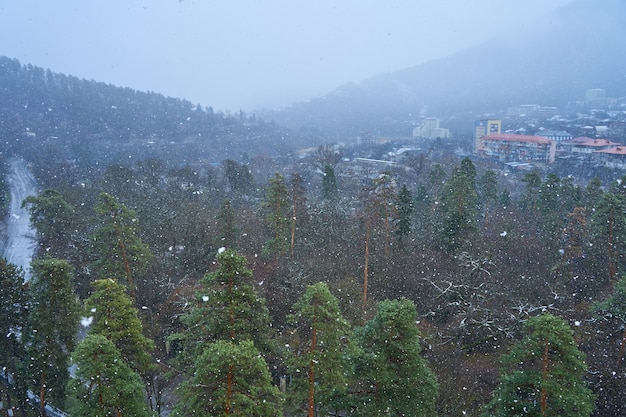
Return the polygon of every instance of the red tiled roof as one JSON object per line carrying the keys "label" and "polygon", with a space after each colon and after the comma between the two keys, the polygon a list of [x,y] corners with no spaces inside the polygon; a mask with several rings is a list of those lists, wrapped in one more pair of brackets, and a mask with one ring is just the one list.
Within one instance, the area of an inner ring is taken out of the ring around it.
{"label": "red tiled roof", "polygon": [[[586,138],[587,140],[583,142],[576,142],[575,144],[579,146],[597,147],[608,146],[618,146],[622,144],[616,142],[612,142],[606,139],[596,139]],[[578,139],[580,138],[575,138]]]}
{"label": "red tiled roof", "polygon": [[619,147],[615,147],[607,149],[594,151],[594,153],[603,153],[617,155],[626,155],[626,147],[624,146],[617,146]]}
{"label": "red tiled roof", "polygon": [[485,136],[480,139],[485,140],[506,141],[515,142],[523,142],[543,144],[550,144],[554,141],[545,137],[537,136],[524,135],[510,134],[491,134]]}

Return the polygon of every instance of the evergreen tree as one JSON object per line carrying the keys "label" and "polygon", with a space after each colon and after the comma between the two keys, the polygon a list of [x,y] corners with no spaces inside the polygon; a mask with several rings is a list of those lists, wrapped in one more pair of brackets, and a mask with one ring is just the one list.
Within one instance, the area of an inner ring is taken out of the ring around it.
{"label": "evergreen tree", "polygon": [[185,357],[197,358],[201,353],[206,343],[215,342],[219,340],[227,340],[235,342],[246,340],[252,340],[259,349],[266,353],[273,350],[271,337],[269,312],[263,299],[254,290],[251,271],[247,266],[247,261],[244,257],[228,249],[217,255],[218,270],[204,276],[200,282],[200,288],[197,292],[195,301],[189,313],[180,318],[187,327],[187,331],[174,337],[183,339],[186,347]]}
{"label": "evergreen tree", "polygon": [[442,187],[447,176],[447,174],[443,167],[439,164],[435,164],[430,171],[428,180],[431,188],[432,200],[436,202],[439,197],[439,193]]}
{"label": "evergreen tree", "polygon": [[601,197],[604,192],[602,189],[602,183],[598,177],[594,177],[587,185],[584,190],[582,194],[582,203],[585,208],[587,213],[592,213],[596,207],[597,203],[601,200]]}
{"label": "evergreen tree", "polygon": [[134,370],[140,374],[144,374],[153,367],[153,363],[151,354],[154,349],[153,341],[143,335],[143,327],[132,300],[127,294],[123,285],[111,279],[93,281],[94,291],[86,301],[87,314],[93,318],[90,330],[91,334],[103,336],[110,340],[119,351],[123,359]]}
{"label": "evergreen tree", "polygon": [[292,349],[289,361],[289,368],[292,380],[289,390],[289,401],[296,409],[306,411],[309,417],[335,409],[336,410],[346,393],[346,386],[348,375],[347,358],[346,354],[349,326],[343,317],[339,308],[338,300],[334,297],[325,283],[321,282],[307,287],[306,292],[293,306],[293,313],[287,318],[294,327],[293,340],[289,347]]}
{"label": "evergreen tree", "polygon": [[68,367],[70,354],[75,348],[79,316],[79,304],[73,290],[71,265],[64,260],[47,258],[32,262],[33,277],[31,281],[29,291],[32,304],[27,321],[28,326],[24,334],[25,343],[29,360],[29,374],[36,388],[40,401],[40,412],[43,417],[45,413],[44,407],[49,396],[56,406],[63,407],[65,399],[65,390],[69,377]]}
{"label": "evergreen tree", "polygon": [[486,227],[489,220],[489,209],[497,200],[498,196],[497,189],[497,185],[498,181],[496,172],[492,170],[487,170],[480,179],[479,187],[482,200],[483,209],[484,213],[484,223]]}
{"label": "evergreen tree", "polygon": [[434,375],[421,355],[420,334],[415,322],[416,318],[415,306],[412,301],[405,299],[389,301],[379,302],[377,315],[363,327],[355,331],[355,336],[361,352],[357,357],[355,371],[356,385],[353,396],[354,415],[359,416],[437,416],[436,405],[438,394],[438,385]]}
{"label": "evergreen tree", "polygon": [[127,289],[132,298],[135,299],[136,279],[146,273],[152,261],[152,255],[149,248],[138,235],[138,220],[135,213],[119,202],[112,196],[106,193],[101,193],[98,198],[98,203],[95,208],[97,213],[102,217],[103,224],[95,232],[92,237],[93,249],[96,259],[92,266],[95,274],[99,279],[114,279],[127,282]]}
{"label": "evergreen tree", "polygon": [[328,200],[332,200],[338,197],[338,191],[336,177],[334,168],[329,165],[324,166],[322,182],[322,195],[323,199]]}
{"label": "evergreen tree", "polygon": [[281,403],[279,390],[271,384],[271,379],[266,362],[251,341],[240,341],[220,340],[205,345],[203,352],[195,361],[193,377],[182,383],[178,389],[179,400],[174,411],[174,416],[192,416],[205,417],[222,416],[245,417],[282,417]]}
{"label": "evergreen tree", "polygon": [[72,361],[76,366],[76,377],[71,380],[68,385],[68,394],[72,400],[69,411],[71,416],[90,417],[106,417],[113,416],[136,417],[148,417],[149,413],[144,400],[145,396],[141,380],[138,374],[131,369],[123,359],[121,354],[110,340],[101,335],[89,334],[77,347],[72,356]]}
{"label": "evergreen tree", "polygon": [[293,258],[296,239],[296,231],[308,222],[307,204],[306,191],[303,178],[298,174],[296,173],[291,176],[292,211],[291,224],[291,255]]}
{"label": "evergreen tree", "polygon": [[414,210],[414,205],[412,193],[408,189],[404,183],[396,199],[396,210],[398,214],[398,219],[396,233],[399,237],[407,236],[412,230],[412,217]]}
{"label": "evergreen tree", "polygon": [[623,329],[617,361],[616,369],[620,369],[624,360],[624,355],[626,352],[626,278],[623,277],[617,281],[614,287],[613,292],[607,299],[594,305],[593,308],[597,313],[602,314],[605,318],[610,319],[617,320]]}
{"label": "evergreen tree", "polygon": [[526,174],[522,180],[526,185],[526,193],[523,202],[526,207],[532,211],[533,215],[536,211],[537,207],[538,193],[541,186],[542,180],[538,170],[535,169],[530,172]]}
{"label": "evergreen tree", "polygon": [[[24,359],[24,347],[21,335],[26,320],[27,302],[27,292],[24,283],[24,274],[21,268],[7,262],[3,257],[0,261],[0,340],[1,364],[14,378],[14,392],[21,401],[20,408],[25,412],[26,387],[23,373],[24,369],[20,365]],[[11,407],[9,395],[9,402],[8,406]]]}
{"label": "evergreen tree", "polygon": [[475,185],[462,169],[455,169],[450,178],[445,184],[441,199],[442,201],[441,208],[442,218],[441,241],[444,249],[449,253],[454,253],[467,244],[470,240],[469,234],[475,231],[478,214],[478,198]]}
{"label": "evergreen tree", "polygon": [[586,370],[584,356],[577,347],[573,338],[573,332],[564,320],[549,314],[544,314],[530,319],[524,325],[526,336],[513,346],[509,354],[503,356],[500,383],[495,392],[492,400],[486,407],[483,415],[496,417],[515,416],[570,417],[589,417],[594,409],[594,396],[583,380]]}
{"label": "evergreen tree", "polygon": [[235,250],[237,249],[238,233],[235,217],[235,213],[231,201],[227,199],[222,203],[219,214],[217,226],[218,228],[218,235],[217,246]]}
{"label": "evergreen tree", "polygon": [[229,190],[238,194],[248,195],[253,192],[255,188],[253,176],[248,166],[244,164],[240,164],[236,161],[229,159],[223,162],[224,170],[224,174]]}
{"label": "evergreen tree", "polygon": [[289,246],[288,239],[291,214],[288,199],[288,192],[286,183],[282,175],[277,173],[270,180],[266,198],[264,205],[267,210],[267,214],[266,218],[272,234],[272,238],[268,241],[265,249],[269,255],[277,256],[281,256],[285,254]]}
{"label": "evergreen tree", "polygon": [[622,197],[611,192],[607,192],[602,194],[601,198],[592,216],[592,223],[591,232],[595,241],[595,247],[603,251],[598,254],[600,259],[604,259],[607,263],[608,277],[608,282],[611,286],[616,279],[619,261],[625,250],[623,242],[626,238],[626,200]]}
{"label": "evergreen tree", "polygon": [[37,232],[37,239],[40,246],[44,248],[55,249],[55,253],[63,254],[69,245],[71,238],[71,222],[74,215],[74,209],[63,197],[58,191],[51,189],[47,189],[37,196],[28,196],[22,203],[22,207],[26,207],[30,214],[30,219],[31,223]]}

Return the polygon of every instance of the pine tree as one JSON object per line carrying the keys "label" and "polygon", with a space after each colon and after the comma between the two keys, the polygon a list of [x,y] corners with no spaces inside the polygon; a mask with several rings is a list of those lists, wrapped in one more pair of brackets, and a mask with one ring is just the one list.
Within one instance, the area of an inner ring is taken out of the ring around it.
{"label": "pine tree", "polygon": [[153,363],[151,354],[154,349],[154,342],[143,335],[143,327],[138,315],[138,311],[134,306],[132,300],[127,294],[123,285],[111,279],[93,281],[94,291],[86,301],[86,314],[93,318],[90,330],[90,334],[103,336],[110,340],[120,352],[122,357],[131,368],[140,374],[144,374],[153,367]]}
{"label": "pine tree", "polygon": [[26,207],[30,214],[30,221],[37,231],[37,239],[40,246],[48,249],[55,248],[61,255],[65,249],[66,251],[71,239],[71,221],[74,215],[74,209],[63,197],[58,191],[51,189],[47,189],[37,196],[28,196],[22,203],[22,207]]}
{"label": "pine tree", "polygon": [[597,247],[602,249],[600,256],[606,260],[608,273],[608,284],[612,286],[617,276],[618,260],[625,250],[623,242],[626,238],[626,200],[622,197],[611,192],[604,192],[592,216],[592,233],[595,238]]}
{"label": "pine tree", "polygon": [[538,193],[541,186],[542,180],[538,170],[534,168],[534,170],[526,174],[522,180],[526,185],[526,193],[524,197],[524,204],[534,215],[536,211],[537,207]]}
{"label": "pine tree", "polygon": [[377,315],[363,327],[354,332],[360,351],[356,359],[355,372],[356,384],[353,395],[354,415],[359,416],[437,416],[436,405],[438,394],[438,385],[434,375],[421,355],[420,334],[415,322],[416,318],[415,306],[412,301],[405,299],[389,301],[379,302]]}
{"label": "pine tree", "polygon": [[336,199],[338,195],[338,191],[336,177],[334,168],[329,165],[324,166],[322,182],[322,198],[326,200],[331,200]]}
{"label": "pine tree", "polygon": [[146,273],[152,261],[152,255],[149,248],[138,235],[138,220],[136,214],[107,193],[101,193],[98,198],[98,203],[95,208],[97,213],[102,217],[103,225],[98,228],[92,236],[93,250],[96,257],[93,267],[95,275],[100,279],[114,279],[122,281],[126,281],[129,294],[134,300],[136,287],[136,279]]}
{"label": "pine tree", "polygon": [[[27,292],[24,283],[24,274],[21,268],[9,263],[4,259],[0,259],[0,346],[1,364],[15,378],[14,391],[21,400],[20,408],[25,411],[26,385],[21,364],[24,359],[24,344],[21,335],[26,318],[27,304]],[[8,397],[10,409],[10,395]]]}
{"label": "pine tree", "polygon": [[483,415],[496,417],[515,416],[570,417],[589,417],[594,409],[594,396],[583,380],[586,370],[584,356],[577,347],[573,338],[573,332],[564,320],[549,314],[545,314],[529,319],[524,326],[526,336],[514,345],[508,355],[503,355],[500,382],[492,400],[485,408]]}
{"label": "pine tree", "polygon": [[461,169],[455,169],[444,187],[441,198],[442,202],[441,206],[442,223],[441,236],[440,236],[443,247],[448,253],[455,253],[470,241],[470,234],[476,230],[478,215],[478,198],[475,185],[470,174],[469,176]]}
{"label": "pine tree", "polygon": [[29,373],[32,380],[36,385],[40,400],[40,408],[41,416],[45,415],[44,407],[49,396],[56,406],[63,407],[65,399],[65,390],[69,377],[69,355],[75,348],[77,333],[80,307],[73,291],[72,280],[73,269],[67,261],[51,258],[32,261],[33,278],[31,280],[29,293],[32,301],[32,306],[27,320],[28,326],[24,333],[25,342],[29,359]]}
{"label": "pine tree", "polygon": [[482,203],[484,215],[484,225],[487,226],[489,221],[489,209],[497,200],[498,196],[497,189],[497,185],[498,181],[496,172],[492,170],[487,170],[484,174],[480,179],[480,194],[482,199]]}
{"label": "pine tree", "polygon": [[228,249],[217,255],[218,270],[206,275],[200,282],[200,288],[196,294],[196,299],[190,312],[181,318],[183,322],[187,327],[187,331],[174,337],[180,337],[185,341],[186,351],[184,356],[199,357],[205,344],[221,340],[227,340],[237,342],[245,340],[252,340],[259,349],[266,353],[273,350],[272,336],[270,332],[270,322],[269,313],[264,300],[255,292],[252,281],[252,272],[247,266],[247,261],[244,257]]}
{"label": "pine tree", "polygon": [[291,238],[290,253],[293,258],[296,240],[296,232],[308,221],[307,204],[306,191],[303,178],[299,174],[295,173],[291,177],[292,212],[291,223]]}
{"label": "pine tree", "polygon": [[407,236],[412,230],[412,217],[414,210],[414,206],[412,193],[408,189],[404,183],[396,199],[396,210],[398,214],[398,219],[396,233],[399,237]]}
{"label": "pine tree", "polygon": [[606,300],[595,304],[593,308],[597,313],[601,314],[608,319],[616,319],[621,325],[623,329],[617,361],[616,369],[622,368],[625,354],[626,352],[626,278],[624,277],[617,281],[614,287],[613,292]]}
{"label": "pine tree", "polygon": [[226,416],[241,417],[282,417],[280,394],[278,388],[271,384],[271,379],[266,362],[250,340],[238,342],[225,340],[205,344],[203,352],[195,361],[193,377],[181,384],[178,390],[179,401],[174,411],[174,416],[181,417],[191,415],[201,417]]}
{"label": "pine tree", "polygon": [[317,412],[323,413],[336,408],[344,397],[348,374],[346,348],[349,326],[343,317],[339,308],[338,300],[332,294],[326,284],[321,282],[307,287],[305,294],[293,305],[293,313],[287,318],[294,327],[294,341],[290,344],[291,352],[289,366],[292,382],[289,388],[290,403],[297,409],[306,410],[309,417],[315,416]]}
{"label": "pine tree", "polygon": [[267,243],[265,249],[267,253],[276,257],[284,255],[289,247],[289,241],[288,239],[291,214],[290,211],[287,186],[283,176],[277,173],[270,180],[266,198],[264,205],[267,210],[267,214],[266,218],[272,234],[272,236]]}
{"label": "pine tree", "polygon": [[110,340],[101,335],[89,334],[77,347],[72,356],[72,361],[76,366],[76,377],[68,383],[68,395],[72,400],[69,411],[71,416],[94,417],[122,416],[129,417],[148,417],[149,413],[144,400],[145,395],[140,377],[123,359],[121,354]]}
{"label": "pine tree", "polygon": [[237,249],[238,233],[235,217],[235,213],[231,201],[227,199],[222,203],[218,217],[218,224],[217,222],[218,233],[217,246],[235,250]]}

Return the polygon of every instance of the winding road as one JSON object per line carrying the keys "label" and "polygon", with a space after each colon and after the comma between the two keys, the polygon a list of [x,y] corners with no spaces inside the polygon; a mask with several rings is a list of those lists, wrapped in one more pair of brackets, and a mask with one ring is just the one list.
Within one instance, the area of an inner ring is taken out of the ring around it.
{"label": "winding road", "polygon": [[28,281],[31,275],[30,264],[35,250],[34,231],[30,224],[30,220],[28,211],[21,207],[22,201],[28,196],[33,196],[37,195],[37,184],[26,162],[20,158],[14,158],[9,161],[9,169],[7,181],[10,189],[10,209],[6,221],[6,234],[2,248],[2,253],[7,262],[23,268],[25,275],[25,280]]}

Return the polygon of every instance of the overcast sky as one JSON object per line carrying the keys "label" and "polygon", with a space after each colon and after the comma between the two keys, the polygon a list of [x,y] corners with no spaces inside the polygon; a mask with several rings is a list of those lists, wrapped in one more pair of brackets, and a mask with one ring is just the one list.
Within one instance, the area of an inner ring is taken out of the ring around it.
{"label": "overcast sky", "polygon": [[509,31],[516,31],[531,27],[537,19],[573,0],[355,0],[153,0],[0,0],[0,55],[70,75],[187,99],[218,110],[250,110],[266,106],[274,106],[325,94],[348,82],[358,82],[377,74],[402,69],[451,54]]}

